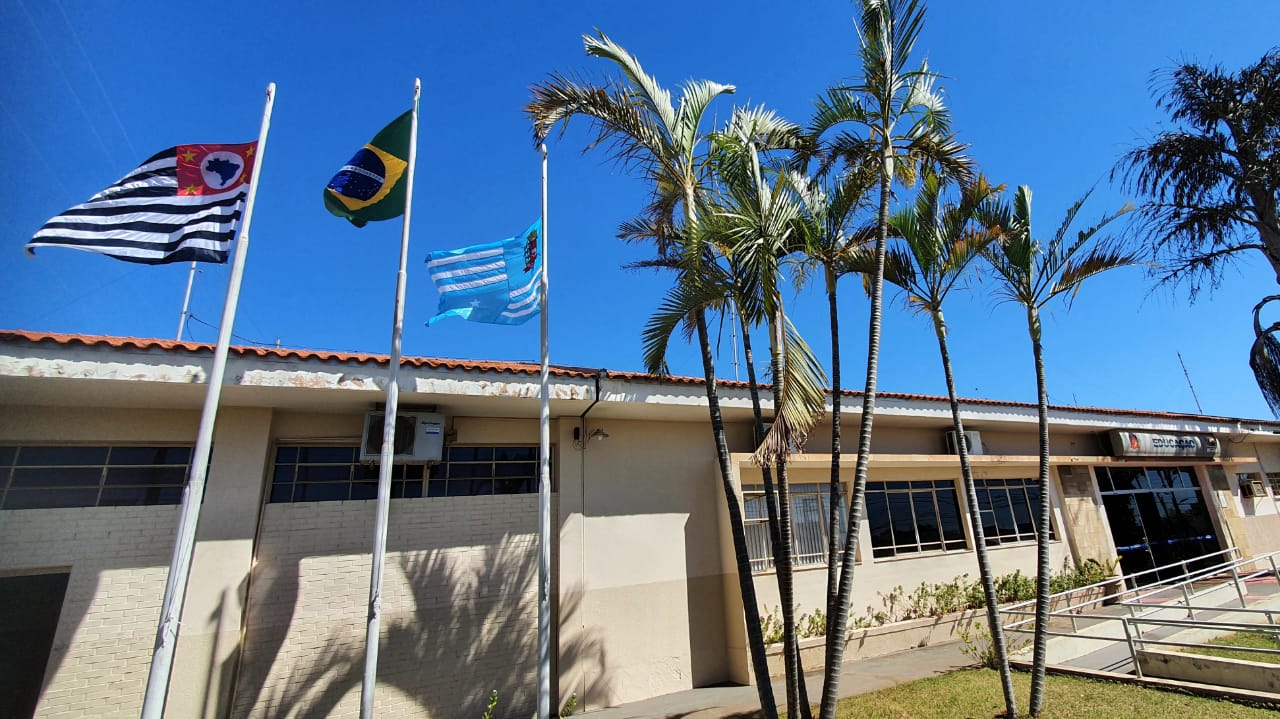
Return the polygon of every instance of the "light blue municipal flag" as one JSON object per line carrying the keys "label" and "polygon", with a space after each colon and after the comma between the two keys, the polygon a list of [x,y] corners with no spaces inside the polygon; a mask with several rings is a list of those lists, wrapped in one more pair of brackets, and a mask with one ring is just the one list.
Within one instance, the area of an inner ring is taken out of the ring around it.
{"label": "light blue municipal flag", "polygon": [[513,325],[522,324],[538,313],[540,301],[540,277],[542,262],[541,236],[542,224],[540,219],[520,235],[496,242],[472,246],[461,249],[431,252],[427,259],[428,270],[440,296],[438,313],[426,322],[429,326],[447,317],[458,317],[477,322]]}

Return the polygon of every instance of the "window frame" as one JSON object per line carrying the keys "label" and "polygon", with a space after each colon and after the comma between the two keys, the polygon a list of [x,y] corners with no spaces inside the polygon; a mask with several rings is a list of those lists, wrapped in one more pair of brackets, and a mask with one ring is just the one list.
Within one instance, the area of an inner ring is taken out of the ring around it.
{"label": "window frame", "polygon": [[[539,447],[526,444],[456,444],[445,446],[441,462],[431,463],[394,463],[392,473],[391,499],[440,498],[462,496],[496,496],[506,494],[537,494]],[[360,445],[294,442],[275,442],[269,467],[264,504],[295,504],[332,501],[367,501],[376,498],[379,464],[360,461]],[[532,465],[532,475],[498,475],[497,466]],[[521,492],[495,492],[499,480],[510,481],[514,479],[526,481]],[[488,464],[489,474],[451,475],[451,466],[477,467]],[[468,450],[490,455],[488,460],[453,460],[452,454],[465,454]],[[504,449],[527,452],[532,458],[502,460],[497,458]],[[299,479],[302,468],[332,475],[331,479]],[[326,452],[335,454],[332,459],[303,461],[307,451],[313,451],[322,456]],[[469,491],[449,493],[449,485],[456,481],[460,487],[465,479]],[[298,487],[315,488],[317,497],[298,496]],[[490,492],[474,491],[488,481]],[[439,493],[433,493],[433,486],[444,487]]]}
{"label": "window frame", "polygon": [[[194,448],[187,444],[159,442],[155,443],[17,443],[0,445],[0,510],[13,511],[36,509],[172,506],[180,504],[190,473],[190,463]],[[86,456],[77,461],[73,456],[61,461],[37,458],[24,464],[23,450],[39,455],[69,450],[83,454],[101,452],[100,458]],[[140,451],[155,453],[157,461],[139,461],[138,457],[118,456]],[[64,498],[62,502],[37,499],[42,495]],[[72,472],[82,475],[81,482],[68,479]],[[15,502],[15,497],[28,500]]]}
{"label": "window frame", "polygon": [[[878,479],[867,482],[865,506],[867,525],[871,533],[871,553],[874,561],[891,560],[904,558],[970,551],[969,540],[964,528],[964,515],[960,499],[959,479],[946,479]],[[934,521],[939,535],[936,541],[923,541],[917,516],[917,495],[931,498]],[[891,499],[906,495],[906,506],[910,511],[910,518],[914,542],[900,542]],[[882,533],[876,531],[871,514],[873,510],[873,497],[883,497],[883,505],[891,544],[877,543]],[[954,503],[955,525],[949,534],[943,523],[943,513],[938,491],[949,493]]]}
{"label": "window frame", "polygon": [[[788,483],[788,495],[791,502],[791,524],[793,569],[826,567],[831,559],[840,560],[843,549],[843,539],[847,532],[848,517],[847,512],[849,483],[841,481],[840,486],[840,530],[834,552],[829,539],[829,500],[830,482],[812,482]],[[768,520],[763,483],[742,484],[743,521],[751,570],[755,574],[775,571],[771,540],[768,530]],[[801,552],[803,539],[798,529],[798,522],[804,522],[798,511],[807,497],[816,501],[818,513],[816,524],[818,528],[817,540],[824,546],[820,552]]]}
{"label": "window frame", "polygon": [[[990,478],[974,479],[979,509],[979,519],[982,523],[985,544],[988,549],[1033,544],[1038,540],[1037,512],[1037,498],[1032,497],[1032,490],[1039,493],[1038,480],[1032,477],[1013,477],[1011,478]],[[992,490],[1003,490],[1008,501],[1007,505],[1013,520],[1013,533],[1000,531],[999,518],[991,501]],[[1030,532],[1024,532],[1018,526],[1018,513],[1012,500],[1014,490],[1020,490],[1030,519]],[[1051,511],[1049,542],[1058,541]],[[992,525],[998,530],[994,533],[988,532],[987,516],[993,519]],[[1009,484],[1013,482],[1020,482],[1016,486]]]}

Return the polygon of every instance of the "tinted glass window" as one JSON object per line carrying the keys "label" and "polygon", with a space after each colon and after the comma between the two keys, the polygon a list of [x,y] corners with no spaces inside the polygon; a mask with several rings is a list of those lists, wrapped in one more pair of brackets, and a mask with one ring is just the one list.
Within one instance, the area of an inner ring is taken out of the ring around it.
{"label": "tinted glass window", "polygon": [[108,447],[93,447],[68,446],[64,447],[21,447],[16,463],[19,466],[58,466],[81,465],[101,465],[105,464],[108,452]]}
{"label": "tinted glass window", "polygon": [[[391,468],[391,498],[405,498],[530,493],[537,492],[536,480],[538,451],[536,447],[487,447],[453,446],[448,448],[443,462],[432,465],[398,464]],[[276,449],[276,463],[272,475],[273,488],[269,495],[269,502],[296,502],[376,499],[379,474],[378,464],[358,462],[358,448],[352,447],[281,446]]]}

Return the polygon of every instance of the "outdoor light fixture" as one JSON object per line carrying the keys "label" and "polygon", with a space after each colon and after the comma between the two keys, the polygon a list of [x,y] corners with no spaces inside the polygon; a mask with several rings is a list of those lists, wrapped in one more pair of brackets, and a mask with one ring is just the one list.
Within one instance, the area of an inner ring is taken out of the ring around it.
{"label": "outdoor light fixture", "polygon": [[604,440],[609,438],[610,436],[606,431],[601,428],[596,428],[587,435],[585,439],[583,437],[583,429],[580,427],[575,427],[573,431],[573,444],[578,449],[584,449],[588,441],[593,440]]}

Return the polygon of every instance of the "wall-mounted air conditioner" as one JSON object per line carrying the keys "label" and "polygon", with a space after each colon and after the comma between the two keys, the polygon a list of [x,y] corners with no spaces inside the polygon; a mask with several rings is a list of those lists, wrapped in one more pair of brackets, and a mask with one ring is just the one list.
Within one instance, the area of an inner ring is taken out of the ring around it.
{"label": "wall-mounted air conditioner", "polygon": [[1254,479],[1246,481],[1239,481],[1241,496],[1246,498],[1253,497],[1266,497],[1266,491],[1262,480],[1258,479]]}
{"label": "wall-mounted air conditioner", "polygon": [[[969,455],[984,455],[981,438],[981,432],[976,430],[966,430],[964,433],[965,437],[965,441]],[[946,446],[948,454],[959,454],[955,430],[946,431]]]}
{"label": "wall-mounted air conditioner", "polygon": [[[393,462],[398,463],[425,463],[441,461],[445,432],[445,416],[437,413],[409,412],[399,412],[396,416],[393,444]],[[365,418],[360,460],[368,463],[380,460],[385,412],[369,412]]]}

